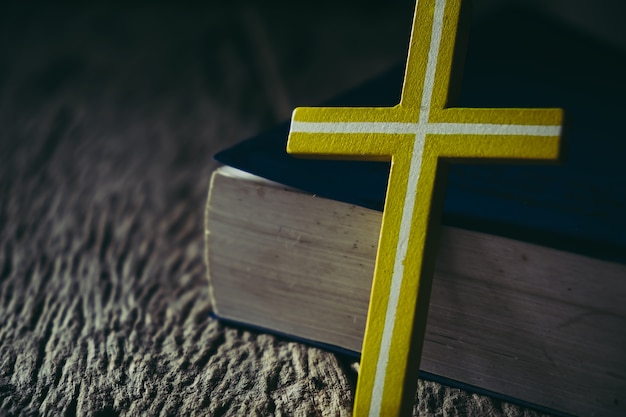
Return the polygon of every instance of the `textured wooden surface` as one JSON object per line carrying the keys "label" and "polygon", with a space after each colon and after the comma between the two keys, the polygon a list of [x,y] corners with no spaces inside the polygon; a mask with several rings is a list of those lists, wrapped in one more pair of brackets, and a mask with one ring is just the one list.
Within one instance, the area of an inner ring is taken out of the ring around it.
{"label": "textured wooden surface", "polygon": [[[404,56],[411,6],[397,5],[388,9],[368,4],[355,12],[343,7],[295,10],[283,5],[264,8],[234,2],[230,8],[208,5],[161,3],[150,8],[137,6],[0,5],[0,415],[12,415],[344,415],[350,412],[357,365],[342,357],[266,335],[227,327],[209,318],[210,305],[202,255],[203,212],[214,152],[288,116],[291,106],[315,103],[379,71]],[[520,408],[431,383],[419,383],[420,415],[536,415]],[[302,30],[305,46],[294,38],[295,29]],[[299,13],[289,24],[282,18],[288,13]]]}

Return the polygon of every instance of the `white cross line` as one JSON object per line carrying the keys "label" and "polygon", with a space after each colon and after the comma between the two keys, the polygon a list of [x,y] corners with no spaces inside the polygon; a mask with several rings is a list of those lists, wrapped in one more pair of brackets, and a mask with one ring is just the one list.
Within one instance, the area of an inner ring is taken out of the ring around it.
{"label": "white cross line", "polygon": [[445,0],[438,0],[435,5],[426,72],[423,86],[420,112],[417,126],[413,126],[417,130],[412,151],[409,175],[405,197],[391,282],[389,298],[385,315],[385,320],[378,359],[369,412],[370,416],[380,416],[387,368],[395,324],[400,292],[404,275],[404,261],[407,255],[417,188],[419,180],[426,135],[422,127],[427,126],[433,89],[442,30],[445,5]]}
{"label": "white cross line", "polygon": [[413,147],[399,234],[393,270],[388,303],[385,315],[385,321],[382,335],[369,411],[370,416],[380,416],[385,383],[386,371],[388,363],[401,287],[404,276],[404,261],[407,254],[417,187],[419,182],[425,137],[425,132],[420,128],[427,124],[428,120],[441,38],[445,5],[445,0],[437,0],[435,5],[427,65],[422,94],[421,107],[416,134]]}
{"label": "white cross line", "polygon": [[291,132],[338,134],[344,133],[367,134],[387,134],[391,135],[406,134],[418,134],[422,133],[444,135],[470,135],[551,136],[561,136],[561,125],[539,125],[499,124],[471,123],[414,123],[392,122],[305,122],[293,120],[291,124]]}

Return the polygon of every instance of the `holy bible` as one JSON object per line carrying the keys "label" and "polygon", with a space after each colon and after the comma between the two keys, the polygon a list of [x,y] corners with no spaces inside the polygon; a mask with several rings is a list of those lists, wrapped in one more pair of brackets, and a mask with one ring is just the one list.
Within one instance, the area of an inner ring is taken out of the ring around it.
{"label": "holy bible", "polygon": [[[461,107],[563,107],[570,120],[565,134],[570,146],[565,164],[558,166],[488,166],[454,165],[450,168],[439,250],[421,366],[424,372],[468,387],[555,412],[578,415],[626,415],[626,209],[626,173],[622,160],[626,150],[624,128],[626,59],[623,53],[556,24],[522,13],[487,20],[472,30],[459,103]],[[207,262],[214,314],[222,319],[358,354],[362,340],[389,164],[374,162],[345,162],[298,160],[285,154],[287,123],[216,155],[226,166],[213,173],[206,214]],[[397,68],[334,100],[331,104],[391,106],[397,104],[403,69]]]}

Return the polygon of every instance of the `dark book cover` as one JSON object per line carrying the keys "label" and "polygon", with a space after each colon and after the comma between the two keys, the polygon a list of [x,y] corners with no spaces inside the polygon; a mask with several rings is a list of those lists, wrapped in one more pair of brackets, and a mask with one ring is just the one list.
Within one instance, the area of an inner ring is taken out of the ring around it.
{"label": "dark book cover", "polygon": [[[613,261],[626,262],[626,167],[623,160],[626,155],[626,131],[623,125],[626,120],[626,54],[561,24],[523,10],[511,9],[474,24],[471,29],[459,101],[454,107],[499,108],[526,108],[561,107],[566,113],[565,139],[566,149],[564,162],[559,165],[488,165],[452,164],[449,173],[443,220],[444,224],[505,236]],[[274,129],[254,137],[216,155],[218,161],[263,177],[325,197],[382,211],[390,164],[380,162],[309,160],[292,157],[285,152],[289,125],[287,121]],[[399,66],[323,105],[338,106],[393,106],[398,103],[405,69]]]}

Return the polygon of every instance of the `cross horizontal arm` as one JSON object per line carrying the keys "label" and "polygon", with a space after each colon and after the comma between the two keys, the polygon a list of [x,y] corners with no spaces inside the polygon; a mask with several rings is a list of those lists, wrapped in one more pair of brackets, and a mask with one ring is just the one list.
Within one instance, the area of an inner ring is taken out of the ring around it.
{"label": "cross horizontal arm", "polygon": [[359,160],[390,161],[394,155],[400,153],[410,154],[414,135],[409,133],[405,135],[373,133],[324,133],[290,132],[286,151],[291,154],[324,159]]}
{"label": "cross horizontal arm", "polygon": [[292,115],[292,121],[303,122],[323,122],[327,123],[344,122],[380,122],[384,123],[391,122],[412,122],[416,120],[415,110],[398,106],[393,107],[343,107],[339,108],[335,107],[300,107],[295,109]]}
{"label": "cross horizontal arm", "polygon": [[550,109],[500,108],[453,108],[443,109],[431,108],[428,123],[453,123],[476,124],[508,125],[561,126],[563,122],[563,110],[558,108]]}
{"label": "cross horizontal arm", "polygon": [[430,135],[426,143],[425,152],[431,151],[440,158],[461,159],[470,159],[483,158],[499,160],[532,161],[540,160],[551,161],[557,161],[560,156],[560,136],[501,135],[490,135],[482,136],[480,141],[472,140],[476,135],[467,134],[447,135]]}
{"label": "cross horizontal arm", "polygon": [[429,122],[424,126],[429,137],[428,144],[440,158],[488,158],[510,160],[557,160],[560,155],[560,139],[562,131],[563,113],[562,109],[471,109],[452,108],[430,112]]}
{"label": "cross horizontal arm", "polygon": [[385,108],[310,108],[305,107],[294,110],[287,147],[288,153],[299,155],[306,155],[324,158],[360,159],[375,160],[389,160],[394,155],[401,153],[408,154],[411,150],[414,134],[410,129],[402,131],[404,125],[410,125],[401,121],[409,119],[410,113],[399,107]]}

